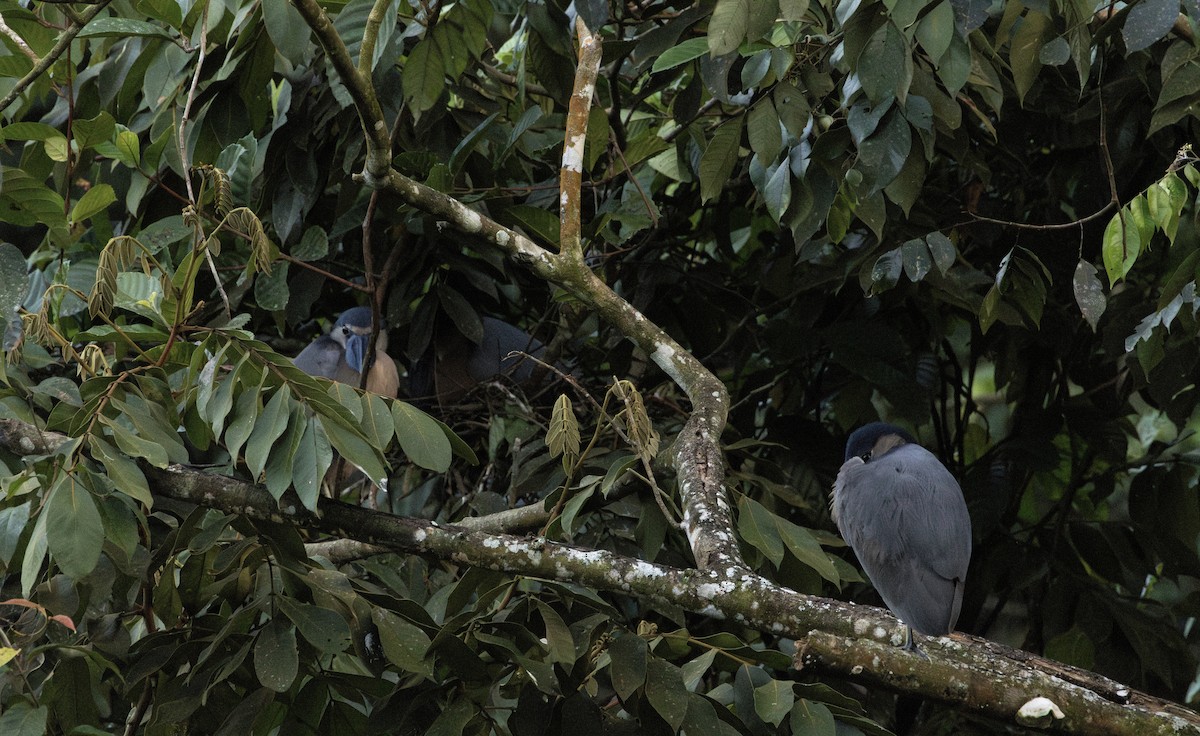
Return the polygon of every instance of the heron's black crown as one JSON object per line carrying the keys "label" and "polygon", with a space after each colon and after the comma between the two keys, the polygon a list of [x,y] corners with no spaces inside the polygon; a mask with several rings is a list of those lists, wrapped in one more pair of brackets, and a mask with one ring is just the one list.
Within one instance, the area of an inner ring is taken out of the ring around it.
{"label": "heron's black crown", "polygon": [[848,461],[851,457],[864,457],[870,454],[879,439],[887,435],[896,435],[903,439],[905,443],[916,443],[916,439],[908,432],[894,425],[882,422],[875,422],[863,426],[853,432],[847,442],[844,461]]}

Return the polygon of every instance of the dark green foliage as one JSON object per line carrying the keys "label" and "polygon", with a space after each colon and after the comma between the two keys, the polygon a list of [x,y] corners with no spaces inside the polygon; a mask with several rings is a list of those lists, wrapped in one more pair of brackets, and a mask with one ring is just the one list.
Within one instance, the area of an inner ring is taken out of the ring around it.
{"label": "dark green foliage", "polygon": [[[313,507],[335,453],[388,485],[387,511],[449,522],[532,503],[558,509],[547,536],[682,567],[693,565],[665,458],[687,411],[679,389],[596,317],[460,232],[357,183],[365,148],[350,94],[289,2],[192,3],[114,3],[1,113],[0,244],[0,415],[68,435],[58,450],[0,457],[0,687],[0,734],[116,731],[136,711],[146,734],[883,733],[894,724],[891,701],[791,670],[792,641],[662,605],[428,559],[382,555],[336,564],[306,551],[298,531],[156,499],[140,466],[186,463],[260,482],[280,501]],[[977,537],[960,627],[1183,701],[1195,695],[1200,573],[1196,375],[1200,375],[1196,141],[1200,56],[1189,38],[1200,4],[1145,0],[1115,13],[1078,2],[718,0],[710,4],[575,2],[606,44],[584,155],[584,242],[594,271],[719,375],[734,400],[724,446],[742,550],[755,570],[798,591],[878,603],[831,529],[826,497],[847,431],[881,416],[911,428],[961,478]],[[487,2],[385,5],[358,0],[324,7],[394,125],[394,168],[553,248],[559,243],[557,176],[575,52],[564,3]],[[500,316],[564,347],[563,361],[596,403],[490,387],[430,411],[313,379],[290,365],[287,337],[364,300],[356,287],[386,281],[393,353],[411,366],[454,338],[479,339],[482,315]],[[0,91],[6,94],[51,48],[71,18],[52,3],[6,4]],[[925,729],[961,730],[954,714],[923,715]],[[373,47],[361,37],[370,19],[380,23]]]}

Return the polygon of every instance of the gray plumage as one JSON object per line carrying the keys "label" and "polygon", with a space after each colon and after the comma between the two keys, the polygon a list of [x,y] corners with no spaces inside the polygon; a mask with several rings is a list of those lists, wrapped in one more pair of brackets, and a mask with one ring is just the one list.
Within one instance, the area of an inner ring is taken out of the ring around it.
{"label": "gray plumage", "polygon": [[409,371],[409,396],[415,400],[435,399],[442,404],[455,402],[479,385],[503,378],[517,385],[525,385],[531,381],[539,364],[520,354],[508,357],[513,352],[523,353],[540,358],[546,353],[544,344],[523,330],[496,318],[484,316],[481,320],[482,336],[480,343],[475,344],[457,332],[451,332],[441,336]]}
{"label": "gray plumage", "polygon": [[[328,334],[318,337],[293,359],[294,364],[306,373],[358,387],[372,328],[371,310],[366,307],[356,307],[342,313]],[[367,384],[367,389],[388,396],[395,396],[398,385],[398,376],[394,363],[386,353],[387,346],[386,331],[380,331],[376,343],[376,355]]]}
{"label": "gray plumage", "polygon": [[873,423],[856,430],[848,440],[845,459],[834,486],[831,508],[835,522],[890,611],[918,633],[937,637],[953,630],[960,612],[965,578],[971,554],[971,523],[959,484],[939,460],[902,429],[882,423]]}

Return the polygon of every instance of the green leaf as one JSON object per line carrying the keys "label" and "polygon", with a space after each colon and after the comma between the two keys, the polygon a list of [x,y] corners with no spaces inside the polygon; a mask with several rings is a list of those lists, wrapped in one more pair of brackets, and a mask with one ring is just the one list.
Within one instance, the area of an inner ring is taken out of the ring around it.
{"label": "green leaf", "polygon": [[1111,287],[1127,275],[1140,254],[1142,246],[1138,229],[1133,221],[1133,217],[1128,207],[1124,207],[1109,221],[1102,238],[1102,253],[1106,271]]}
{"label": "green leaf", "polygon": [[770,97],[763,97],[751,108],[748,115],[747,132],[751,149],[764,161],[774,161],[782,147],[783,143],[780,120],[773,103]]}
{"label": "green leaf", "polygon": [[836,566],[810,531],[778,516],[774,516],[775,523],[780,537],[790,552],[803,564],[814,570],[823,578],[839,586],[841,580]]}
{"label": "green leaf", "polygon": [[13,703],[10,699],[0,717],[0,732],[10,736],[43,736],[47,731],[46,727],[49,711],[44,705],[36,708],[20,699]]}
{"label": "green leaf", "polygon": [[924,239],[914,238],[902,244],[901,249],[903,268],[904,272],[912,282],[919,282],[927,275],[933,266],[932,255]]}
{"label": "green leaf", "polygon": [[645,684],[647,675],[648,648],[644,639],[631,632],[626,632],[614,639],[608,650],[611,659],[610,677],[615,691],[623,700],[627,700],[640,688]]}
{"label": "green leaf", "polygon": [[13,123],[0,128],[0,139],[7,140],[28,140],[45,141],[54,137],[62,137],[61,132],[53,126],[43,123],[22,121]]}
{"label": "green leaf", "polygon": [[74,205],[69,216],[70,223],[78,223],[105,211],[108,206],[116,201],[116,195],[112,187],[107,184],[98,184],[89,189]]}
{"label": "green leaf", "polygon": [[425,732],[425,736],[459,736],[478,711],[469,698],[457,698],[450,702]]}
{"label": "green leaf", "polygon": [[701,57],[709,51],[710,39],[702,37],[687,39],[664,52],[656,58],[652,66],[652,72],[656,73],[667,70]]}
{"label": "green leaf", "polygon": [[779,4],[780,18],[785,21],[803,21],[809,6],[809,0],[780,0]]}
{"label": "green leaf", "polygon": [[254,668],[260,683],[268,689],[281,693],[287,691],[295,680],[299,667],[299,655],[296,636],[296,628],[284,619],[273,618],[259,631],[255,641],[253,658]]}
{"label": "green leaf", "polygon": [[413,112],[418,115],[434,106],[440,97],[444,88],[444,63],[439,50],[433,39],[427,37],[418,42],[403,65],[402,80],[405,98]]}
{"label": "green leaf", "polygon": [[328,235],[321,227],[311,226],[305,230],[299,242],[292,250],[292,256],[299,260],[309,262],[325,258],[328,254]]}
{"label": "green leaf", "polygon": [[718,0],[708,24],[708,45],[712,56],[721,56],[736,51],[746,36],[750,26],[751,0]]}
{"label": "green leaf", "polygon": [[1163,38],[1170,32],[1179,14],[1179,0],[1141,0],[1132,4],[1122,31],[1126,54],[1131,54],[1146,48]]}
{"label": "green leaf", "polygon": [[81,484],[74,475],[63,472],[52,488],[44,513],[47,517],[48,545],[52,557],[65,574],[75,580],[80,580],[93,570],[98,562],[105,535],[100,515],[90,491]]}
{"label": "green leaf", "polygon": [[904,36],[890,20],[875,31],[864,47],[858,61],[858,73],[864,92],[873,103],[880,104],[892,97],[904,102],[912,80],[913,72],[911,54]]}
{"label": "green leaf", "polygon": [[299,66],[309,59],[312,51],[311,32],[298,10],[287,0],[262,0],[263,26],[279,54],[293,65]]}
{"label": "green leaf", "polygon": [[65,163],[69,157],[69,145],[67,139],[63,136],[59,135],[46,139],[43,144],[46,154],[50,159],[59,163]]}
{"label": "green leaf", "polygon": [[76,144],[81,149],[93,148],[101,142],[109,141],[116,132],[115,119],[107,112],[101,112],[94,118],[75,121],[72,125],[71,131]]}
{"label": "green leaf", "polygon": [[738,500],[738,532],[743,540],[760,551],[777,567],[781,564],[784,558],[784,543],[779,534],[776,516],[756,501],[744,496]]}
{"label": "green leaf", "polygon": [[22,557],[21,584],[22,596],[28,597],[38,581],[47,552],[47,521],[48,515],[44,508],[38,515]]}
{"label": "green leaf", "polygon": [[824,704],[805,699],[801,699],[793,706],[789,723],[792,733],[808,736],[835,736],[837,730],[834,718],[828,707]]}
{"label": "green leaf", "polygon": [[937,231],[928,234],[925,238],[935,265],[943,276],[954,265],[957,255],[956,249],[952,241],[945,235]]}
{"label": "green leaf", "polygon": [[715,198],[721,193],[737,162],[743,125],[743,117],[739,116],[724,123],[717,129],[702,155],[699,167],[702,201],[707,202]]}
{"label": "green leaf", "polygon": [[[533,236],[548,244],[558,245],[560,236],[560,224],[557,216],[543,207],[537,207],[526,205],[515,205],[505,209],[503,213],[506,222],[520,226]],[[593,129],[589,125],[589,132]]]}
{"label": "green leaf", "polygon": [[768,178],[765,187],[761,193],[769,213],[776,222],[781,222],[792,201],[792,180],[791,171],[787,159],[776,166]]}
{"label": "green leaf", "polygon": [[546,437],[546,443],[552,457],[562,457],[564,472],[569,473],[579,457],[581,442],[578,420],[575,415],[570,400],[565,394],[561,394],[555,403],[550,424]]}
{"label": "green leaf", "polygon": [[540,600],[534,599],[534,603],[545,624],[547,648],[549,661],[568,666],[573,665],[576,660],[574,639],[569,628],[560,615],[552,608]]}
{"label": "green leaf", "polygon": [[387,610],[376,607],[371,612],[372,621],[378,630],[381,643],[386,657],[394,665],[404,671],[419,674],[427,678],[432,676],[432,663],[426,659],[432,642],[424,630],[405,619]]}
{"label": "green leaf", "polygon": [[[298,466],[294,457],[306,430],[306,410],[297,403],[292,403],[285,434],[272,446],[265,470],[265,484],[269,493],[277,500],[281,499],[282,495],[293,484],[293,476]],[[315,498],[312,503],[315,509]]]}
{"label": "green leaf", "polygon": [[409,460],[421,467],[438,472],[444,472],[449,468],[452,457],[451,445],[438,423],[422,411],[403,401],[394,401],[391,409],[398,441]]}
{"label": "green leaf", "polygon": [[674,730],[678,730],[686,716],[689,693],[684,686],[679,669],[673,665],[657,657],[651,657],[647,664],[645,692],[646,697],[655,710]]}
{"label": "green leaf", "polygon": [[232,459],[236,461],[244,444],[253,430],[262,407],[261,400],[262,383],[255,386],[244,387],[238,397],[236,407],[233,413],[234,419],[229,422],[225,435],[225,445]]}
{"label": "green leaf", "polygon": [[[320,418],[322,425],[331,444],[343,457],[361,470],[375,483],[386,480],[387,475],[381,453],[370,445],[359,430],[349,428],[337,420],[322,414]],[[401,439],[401,447],[405,435],[398,433]]]}
{"label": "green leaf", "polygon": [[290,390],[285,386],[281,386],[274,394],[259,417],[247,442],[246,455],[246,462],[255,480],[260,477],[264,469],[273,446],[287,428],[290,411]]}
{"label": "green leaf", "polygon": [[895,248],[880,256],[875,262],[871,271],[871,282],[870,295],[878,294],[895,286],[903,269],[903,256],[900,248]]}
{"label": "green leaf", "polygon": [[121,38],[133,36],[154,37],[174,41],[174,36],[162,28],[151,23],[134,19],[110,17],[102,17],[91,20],[79,33],[77,37],[82,38],[108,37]]}
{"label": "green leaf", "polygon": [[117,489],[149,508],[153,508],[153,499],[143,472],[132,459],[119,453],[97,434],[91,434],[88,439],[89,446],[94,457],[100,460]]}
{"label": "green leaf", "polygon": [[321,483],[333,460],[333,451],[323,427],[316,417],[309,417],[306,423],[303,435],[295,452],[292,482],[297,493],[305,508],[315,511],[320,492]]}
{"label": "green leaf", "polygon": [[350,630],[344,618],[334,611],[314,605],[297,602],[282,596],[277,596],[273,599],[279,610],[293,622],[304,639],[324,654],[338,654],[344,652],[350,644]]}
{"label": "green leaf", "polygon": [[888,185],[898,176],[910,154],[912,141],[912,133],[909,123],[898,110],[893,109],[886,116],[883,122],[873,134],[859,146],[859,156],[855,169],[861,172],[871,185],[869,192],[873,193]]}
{"label": "green leaf", "polygon": [[131,168],[137,168],[140,162],[140,141],[137,134],[129,130],[121,130],[116,134],[115,144],[118,154],[118,158],[122,163]]}
{"label": "green leaf", "polygon": [[934,65],[938,65],[950,46],[956,30],[954,20],[954,16],[951,0],[942,0],[922,18],[918,25],[916,33],[916,40],[929,56]]}
{"label": "green leaf", "polygon": [[1034,10],[1029,10],[1019,23],[1013,36],[1009,56],[1019,102],[1023,104],[1025,96],[1036,80],[1042,66],[1040,55],[1043,44],[1053,36],[1052,20],[1045,15]]}
{"label": "green leaf", "polygon": [[[754,705],[756,714],[764,721],[778,727],[792,710],[795,699],[795,695],[791,682],[772,679],[765,684],[754,688]],[[806,731],[796,731],[796,733],[809,733]]]}
{"label": "green leaf", "polygon": [[1087,634],[1076,626],[1046,642],[1045,651],[1045,656],[1060,662],[1083,669],[1092,669],[1095,665],[1095,646]]}
{"label": "green leaf", "polygon": [[1106,308],[1106,299],[1102,285],[1097,275],[1097,269],[1090,262],[1081,259],[1077,265],[1073,278],[1073,288],[1076,301],[1083,316],[1094,332],[1099,320]]}
{"label": "green leaf", "polygon": [[129,456],[143,459],[155,467],[164,468],[169,464],[168,452],[161,445],[138,436],[116,421],[106,417],[101,420],[111,430],[117,447],[124,453]]}
{"label": "green leaf", "polygon": [[260,273],[255,277],[254,288],[255,299],[260,307],[269,311],[282,311],[286,309],[290,299],[290,292],[288,284],[289,263],[274,263],[270,273]]}
{"label": "green leaf", "polygon": [[1171,172],[1150,186],[1145,193],[1150,214],[1154,222],[1167,236],[1169,241],[1173,244],[1176,235],[1183,206],[1187,200],[1187,185],[1173,172]]}
{"label": "green leaf", "polygon": [[9,323],[18,320],[17,310],[22,302],[29,287],[28,269],[25,258],[16,247],[8,243],[0,243],[0,338],[6,344],[0,345],[0,349],[7,350],[12,346],[7,344],[8,340],[15,340],[15,335],[11,338],[6,334]]}

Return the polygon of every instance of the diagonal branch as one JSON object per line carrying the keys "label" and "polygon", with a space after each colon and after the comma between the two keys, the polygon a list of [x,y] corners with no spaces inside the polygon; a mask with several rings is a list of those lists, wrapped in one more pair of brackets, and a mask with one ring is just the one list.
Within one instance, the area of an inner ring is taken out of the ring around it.
{"label": "diagonal branch", "polygon": [[[317,38],[341,80],[347,89],[359,114],[367,145],[364,179],[369,186],[385,177],[390,168],[391,148],[389,132],[376,91],[368,76],[361,72],[351,58],[349,52],[329,17],[315,0],[291,0]],[[368,46],[374,49],[374,39]]]}
{"label": "diagonal branch", "polygon": [[68,49],[75,38],[89,22],[105,9],[111,0],[98,0],[97,4],[93,5],[86,10],[66,28],[50,51],[23,77],[19,80],[0,102],[0,112],[6,110],[29,86],[46,72]]}
{"label": "diagonal branch", "polygon": [[[730,409],[727,388],[691,354],[592,273],[577,251],[555,254],[449,196],[386,167],[382,173],[375,170],[369,153],[362,179],[368,185],[394,193],[406,203],[446,221],[452,228],[498,248],[541,278],[555,284],[586,305],[632,340],[688,394],[693,410],[672,450],[684,508],[684,527],[700,569],[745,567],[732,533],[732,513],[724,494],[724,460],[718,443]],[[313,0],[294,0],[352,92],[365,130],[387,130],[373,90],[352,65],[347,52],[328,19]],[[584,141],[592,94],[584,88],[593,86],[601,56],[598,36],[589,36],[582,60],[596,69],[580,71],[573,96],[572,126],[566,130],[567,141]]]}

